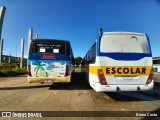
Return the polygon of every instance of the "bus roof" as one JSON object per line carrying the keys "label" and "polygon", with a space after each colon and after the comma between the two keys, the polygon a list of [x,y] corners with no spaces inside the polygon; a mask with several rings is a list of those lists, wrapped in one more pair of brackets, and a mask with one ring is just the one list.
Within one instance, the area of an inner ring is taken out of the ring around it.
{"label": "bus roof", "polygon": [[103,35],[108,34],[132,34],[145,36],[145,34],[143,33],[131,32],[103,32]]}

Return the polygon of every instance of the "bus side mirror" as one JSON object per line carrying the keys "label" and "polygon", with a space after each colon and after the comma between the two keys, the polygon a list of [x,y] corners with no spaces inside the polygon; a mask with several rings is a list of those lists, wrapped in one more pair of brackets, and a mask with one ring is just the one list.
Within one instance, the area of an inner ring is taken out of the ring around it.
{"label": "bus side mirror", "polygon": [[103,33],[103,29],[101,27],[99,30],[99,34],[102,35]]}

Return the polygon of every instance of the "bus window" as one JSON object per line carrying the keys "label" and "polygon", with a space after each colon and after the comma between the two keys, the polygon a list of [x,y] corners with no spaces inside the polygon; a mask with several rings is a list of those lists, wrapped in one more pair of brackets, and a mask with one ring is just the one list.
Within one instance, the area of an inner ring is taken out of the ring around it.
{"label": "bus window", "polygon": [[32,53],[39,53],[43,52],[48,53],[53,53],[66,54],[65,52],[66,46],[65,44],[61,43],[33,43],[32,46]]}
{"label": "bus window", "polygon": [[137,35],[131,34],[125,35],[127,34],[106,34],[108,35],[103,35],[101,40],[100,47],[100,51],[103,52],[119,52],[136,53],[150,53],[149,47],[148,47],[149,45],[148,44],[147,37],[142,35]]}

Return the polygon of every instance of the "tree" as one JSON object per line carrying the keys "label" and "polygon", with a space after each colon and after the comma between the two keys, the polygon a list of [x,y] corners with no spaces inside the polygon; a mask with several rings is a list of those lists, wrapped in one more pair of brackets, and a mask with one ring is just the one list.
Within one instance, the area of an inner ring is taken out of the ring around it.
{"label": "tree", "polygon": [[34,65],[36,65],[35,69],[33,70],[36,71],[36,77],[39,70],[40,70],[40,74],[42,77],[42,71],[44,71],[46,70],[42,67],[46,65],[45,64],[41,64],[40,62],[36,60],[36,63],[31,64]]}
{"label": "tree", "polygon": [[76,57],[75,60],[75,65],[78,66],[81,64],[82,58],[80,57]]}

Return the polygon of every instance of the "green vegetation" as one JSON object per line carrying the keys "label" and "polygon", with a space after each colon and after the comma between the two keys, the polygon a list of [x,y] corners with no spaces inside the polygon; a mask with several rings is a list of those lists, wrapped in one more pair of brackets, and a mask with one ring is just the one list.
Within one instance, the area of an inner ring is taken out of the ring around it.
{"label": "green vegetation", "polygon": [[[13,56],[11,56],[10,61],[10,63],[8,63],[8,60],[3,61],[2,59],[2,64],[0,66],[0,77],[16,76],[19,75],[26,74],[27,72],[27,60],[25,57],[23,60],[23,64],[24,68],[19,68],[20,66],[20,58],[16,57],[18,58],[14,58]],[[6,58],[7,60],[7,57]]]}
{"label": "green vegetation", "polygon": [[75,65],[78,66],[81,64],[82,58],[80,57],[76,57],[75,60]]}
{"label": "green vegetation", "polygon": [[[20,60],[15,59],[17,60],[13,59],[11,59],[11,60],[10,64],[8,61],[2,61],[1,67],[2,66],[20,66]],[[25,57],[23,60],[23,66],[27,66],[27,59]]]}
{"label": "green vegetation", "polygon": [[27,70],[23,68],[12,68],[10,69],[4,68],[0,70],[0,77],[4,77],[13,76],[22,75],[27,73]]}

